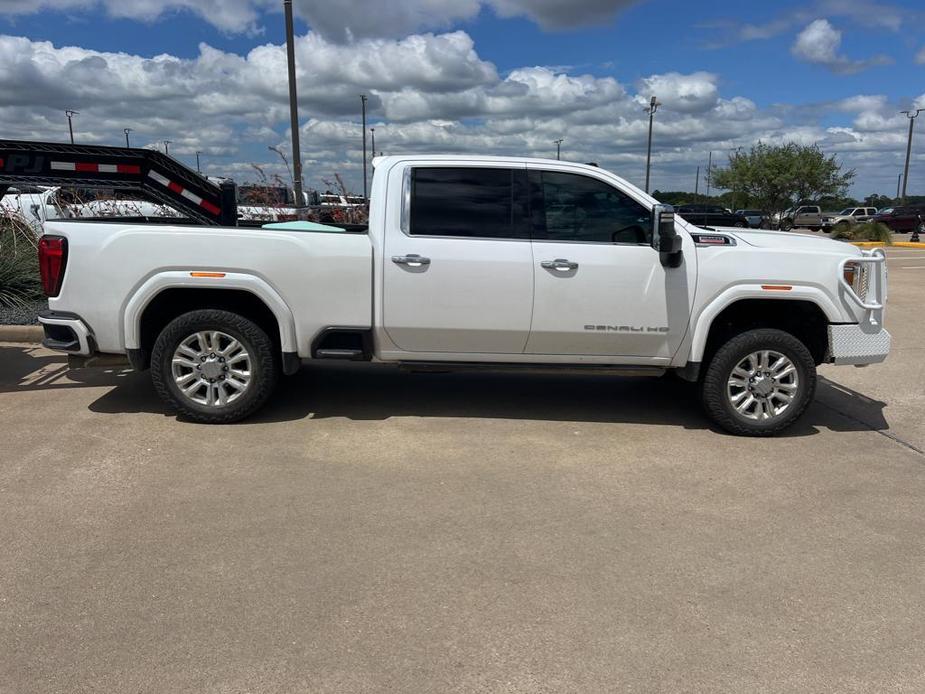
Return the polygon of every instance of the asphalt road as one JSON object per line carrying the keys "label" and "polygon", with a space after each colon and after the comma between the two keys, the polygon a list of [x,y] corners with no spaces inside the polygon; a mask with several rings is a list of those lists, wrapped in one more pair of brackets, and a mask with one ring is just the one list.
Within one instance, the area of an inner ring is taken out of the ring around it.
{"label": "asphalt road", "polygon": [[739,439],[710,430],[688,388],[660,380],[583,377],[409,374],[365,367],[314,367],[285,382],[277,402],[256,420],[228,427],[206,427],[180,422],[160,405],[144,375],[98,370],[66,373],[61,359],[37,347],[0,344],[0,692],[712,692],[925,692],[925,333],[920,306],[925,285],[925,252],[891,251],[890,327],[896,348],[887,363],[863,369],[826,367],[817,402],[791,434],[771,440]]}

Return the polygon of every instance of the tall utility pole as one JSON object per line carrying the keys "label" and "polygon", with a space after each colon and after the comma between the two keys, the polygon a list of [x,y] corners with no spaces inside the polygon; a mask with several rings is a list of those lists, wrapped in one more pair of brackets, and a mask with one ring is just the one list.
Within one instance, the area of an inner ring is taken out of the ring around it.
{"label": "tall utility pole", "polygon": [[376,156],[375,132],[375,127],[370,128],[371,137],[371,141],[372,157],[375,158]]}
{"label": "tall utility pole", "polygon": [[292,144],[293,185],[295,197],[295,208],[302,208],[305,204],[302,188],[302,163],[300,151],[298,106],[294,46],[294,38],[292,0],[284,0],[285,28],[286,32],[290,112],[290,121]]}
{"label": "tall utility pole", "polygon": [[196,151],[196,159],[197,173],[201,173],[200,159],[201,151]]}
{"label": "tall utility pole", "polygon": [[66,110],[65,112],[68,120],[68,124],[70,137],[70,143],[73,144],[75,143],[74,134],[72,123],[72,117],[80,113],[72,110]]}
{"label": "tall utility pole", "polygon": [[710,151],[708,158],[708,165],[705,180],[706,178],[706,196],[709,197],[710,195],[711,184],[712,174],[712,151]]}
{"label": "tall utility pole", "polygon": [[695,196],[699,194],[699,181],[700,167],[698,164],[696,172],[695,187]]}
{"label": "tall utility pole", "polygon": [[909,120],[909,125],[907,146],[902,186],[902,191],[900,199],[900,205],[903,205],[905,202],[908,180],[913,131],[915,119],[924,109],[919,108],[914,111],[908,110],[901,111]]}
{"label": "tall utility pole", "polygon": [[363,150],[363,193],[364,199],[368,198],[367,169],[367,150],[366,115],[367,97],[365,94],[361,94],[362,128],[362,136],[363,142],[362,146]]}
{"label": "tall utility pole", "polygon": [[169,155],[169,145],[173,141],[168,140],[164,140],[163,143],[165,147],[165,155]]}
{"label": "tall utility pole", "polygon": [[648,138],[645,183],[645,192],[648,193],[650,185],[650,175],[651,153],[653,126],[653,122],[654,116],[658,108],[661,104],[657,101],[656,96],[653,95],[650,100],[650,104],[646,111],[649,115]]}
{"label": "tall utility pole", "polygon": [[557,160],[561,160],[561,144],[565,140],[561,138],[553,141],[556,145],[557,149],[557,154],[556,156]]}
{"label": "tall utility pole", "polygon": [[126,146],[128,149],[130,146],[129,134],[132,132],[132,128],[124,128],[123,131],[125,136]]}
{"label": "tall utility pole", "polygon": [[896,199],[898,200],[900,197],[900,188],[903,175],[904,174],[900,173],[899,172],[897,180]]}

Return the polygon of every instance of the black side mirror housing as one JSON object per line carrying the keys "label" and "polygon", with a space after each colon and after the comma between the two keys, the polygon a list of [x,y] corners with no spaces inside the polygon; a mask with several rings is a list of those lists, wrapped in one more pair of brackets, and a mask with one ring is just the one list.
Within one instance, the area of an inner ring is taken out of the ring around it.
{"label": "black side mirror housing", "polygon": [[674,268],[680,266],[683,259],[683,239],[677,232],[675,228],[675,217],[674,208],[670,205],[658,204],[653,207],[652,213],[653,247],[660,253],[660,260],[663,266]]}

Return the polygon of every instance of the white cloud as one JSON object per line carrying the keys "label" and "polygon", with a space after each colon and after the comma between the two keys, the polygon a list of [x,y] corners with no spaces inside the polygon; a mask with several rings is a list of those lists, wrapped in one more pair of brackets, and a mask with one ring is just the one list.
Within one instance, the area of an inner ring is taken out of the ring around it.
{"label": "white cloud", "polygon": [[[897,107],[880,94],[856,95],[834,102],[797,108],[762,108],[744,95],[721,95],[719,76],[705,72],[648,75],[629,88],[613,78],[564,73],[549,67],[524,66],[501,75],[493,64],[481,57],[466,32],[412,35],[400,40],[362,39],[345,46],[314,33],[296,39],[306,178],[313,187],[338,170],[354,185],[360,180],[359,93],[370,95],[369,125],[376,127],[377,148],[388,153],[441,151],[554,156],[554,140],[564,136],[563,157],[580,161],[596,161],[638,182],[642,178],[648,122],[642,107],[654,93],[664,105],[655,117],[653,174],[656,188],[684,188],[709,149],[718,154],[762,140],[816,142],[845,158],[873,182],[902,152],[905,123],[895,123]],[[0,36],[0,117],[5,137],[42,140],[66,138],[65,107],[81,111],[75,122],[79,142],[120,144],[124,127],[133,127],[132,142],[141,147],[172,139],[171,154],[188,158],[201,149],[208,172],[254,179],[253,161],[281,174],[281,165],[266,146],[286,143],[289,118],[284,47],[266,43],[241,56],[204,45],[192,60],[164,54],[155,57],[64,47],[20,37]],[[850,126],[826,129],[818,125],[824,114],[855,118]]]}
{"label": "white cloud", "polygon": [[875,56],[867,60],[852,60],[840,53],[842,38],[842,32],[837,29],[826,19],[816,19],[805,27],[798,35],[791,49],[792,54],[797,58],[806,62],[823,66],[836,73],[847,74],[855,73],[872,66],[885,64],[891,62],[886,56]]}
{"label": "white cloud", "polygon": [[925,64],[925,45],[915,55],[914,59],[917,64]]}
{"label": "white cloud", "polygon": [[677,111],[695,113],[707,111],[715,106],[718,100],[717,75],[701,71],[689,74],[673,72],[647,77],[639,81],[638,87],[640,95],[647,105],[649,95],[654,95],[665,104],[665,108]]}
{"label": "white cloud", "polygon": [[[546,29],[555,30],[610,21],[621,11],[637,0],[480,0],[294,0],[295,11],[317,32],[340,42],[366,37],[399,37],[420,29],[446,29],[455,23],[474,20],[483,8],[490,8],[503,17],[524,16],[536,22]],[[186,11],[194,14],[225,32],[233,33],[261,31],[260,18],[263,12],[279,13],[280,3],[276,0],[0,0],[0,14],[20,15],[50,10],[76,12],[102,8],[112,17],[148,21],[154,21],[169,13]]]}

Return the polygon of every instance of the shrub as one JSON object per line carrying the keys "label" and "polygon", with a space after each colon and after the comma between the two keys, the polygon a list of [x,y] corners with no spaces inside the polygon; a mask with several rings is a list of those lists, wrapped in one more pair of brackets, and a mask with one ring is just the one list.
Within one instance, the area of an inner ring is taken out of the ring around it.
{"label": "shrub", "polygon": [[43,295],[41,286],[34,237],[30,234],[26,235],[10,216],[0,216],[0,307],[22,307],[31,302],[41,299]]}
{"label": "shrub", "polygon": [[862,224],[846,225],[839,224],[834,227],[832,234],[832,238],[853,241],[869,241],[882,242],[887,245],[892,245],[892,232],[885,224],[877,222],[867,222]]}

